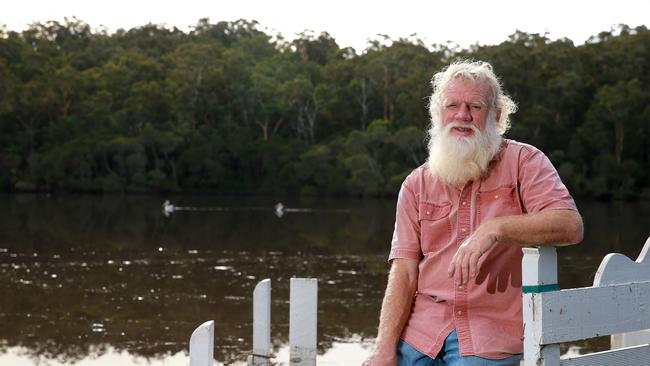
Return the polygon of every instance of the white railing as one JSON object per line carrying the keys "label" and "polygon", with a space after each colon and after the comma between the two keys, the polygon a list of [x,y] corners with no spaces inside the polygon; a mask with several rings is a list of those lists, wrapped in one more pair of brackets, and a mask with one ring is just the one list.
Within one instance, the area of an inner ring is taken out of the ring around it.
{"label": "white railing", "polygon": [[[589,366],[608,365],[627,366],[650,365],[650,315],[650,259],[645,260],[650,247],[650,237],[635,263],[621,254],[608,254],[603,260],[596,274],[592,287],[559,290],[557,278],[557,256],[555,247],[524,248],[522,281],[524,329],[524,366]],[[291,366],[316,366],[317,288],[317,279],[292,278],[290,284],[290,319],[289,344]],[[271,279],[265,279],[256,285],[253,295],[253,352],[248,358],[248,366],[269,366],[271,356]],[[213,366],[214,322],[208,320],[194,331],[190,340],[190,366]],[[611,334],[612,350],[584,355],[560,357],[560,344]]]}
{"label": "white railing", "polygon": [[[317,326],[317,280],[306,278],[290,278],[290,328],[289,332],[290,356],[290,366],[316,366]],[[271,355],[271,279],[264,279],[257,284],[253,293],[253,352],[248,358],[248,366],[269,366]],[[197,328],[193,333],[190,340],[190,366],[211,366],[215,363],[213,357],[214,341],[214,321],[207,321]]]}
{"label": "white railing", "polygon": [[[650,259],[645,258],[650,246],[650,237],[635,263],[622,254],[608,254],[603,260],[596,274],[592,287],[559,290],[557,279],[557,260],[555,247],[524,248],[523,271],[524,366],[588,366],[608,365],[627,366],[650,365],[650,333],[643,331],[650,328]],[[610,334],[613,346],[622,348],[584,355],[560,357],[560,344]]]}

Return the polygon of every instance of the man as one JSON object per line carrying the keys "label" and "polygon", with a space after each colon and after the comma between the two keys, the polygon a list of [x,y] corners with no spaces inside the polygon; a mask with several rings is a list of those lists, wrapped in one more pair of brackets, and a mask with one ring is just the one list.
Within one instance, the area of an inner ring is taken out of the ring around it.
{"label": "man", "polygon": [[521,273],[522,246],[575,244],[582,240],[582,221],[574,202],[547,157],[533,146],[501,138],[509,126],[509,115],[516,110],[515,104],[504,92],[489,63],[464,61],[452,64],[432,77],[433,92],[430,101],[429,157],[427,163],[414,170],[404,181],[399,194],[394,232],[389,259],[391,266],[386,292],[382,305],[378,335],[372,356],[363,364],[368,366],[481,365],[496,366],[518,364],[523,352]]}

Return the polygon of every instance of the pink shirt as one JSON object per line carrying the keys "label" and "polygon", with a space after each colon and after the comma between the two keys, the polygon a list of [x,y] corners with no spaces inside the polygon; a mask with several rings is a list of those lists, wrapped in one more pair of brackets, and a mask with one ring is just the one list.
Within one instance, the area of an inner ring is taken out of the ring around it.
{"label": "pink shirt", "polygon": [[550,209],[564,209],[577,210],[574,202],[548,158],[533,146],[510,140],[504,140],[501,149],[490,164],[488,174],[479,181],[469,182],[461,189],[446,184],[431,175],[426,164],[414,170],[405,180],[401,188],[397,204],[396,220],[389,260],[404,258],[419,261],[419,277],[411,313],[401,338],[421,352],[435,358],[450,332],[456,328],[461,355],[475,355],[488,358],[500,358],[523,352],[522,287],[521,270],[522,251],[520,246],[498,243],[490,249],[478,275],[466,285],[457,287],[447,273],[448,266],[459,245],[484,221],[494,217],[538,212]]}

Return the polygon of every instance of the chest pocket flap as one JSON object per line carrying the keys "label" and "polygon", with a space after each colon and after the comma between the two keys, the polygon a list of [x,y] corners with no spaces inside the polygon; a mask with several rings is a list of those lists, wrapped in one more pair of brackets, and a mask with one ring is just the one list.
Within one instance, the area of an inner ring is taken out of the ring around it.
{"label": "chest pocket flap", "polygon": [[521,214],[522,212],[519,203],[516,187],[507,186],[491,190],[479,192],[477,200],[478,202],[478,208],[479,224],[485,220],[494,217]]}
{"label": "chest pocket flap", "polygon": [[425,256],[429,253],[435,252],[446,245],[447,245],[451,237],[451,224],[449,217],[451,210],[451,203],[435,204],[422,201],[419,205],[419,219],[421,234],[421,247],[422,251]]}
{"label": "chest pocket flap", "polygon": [[425,202],[420,202],[419,207],[419,220],[438,220],[449,216],[451,209],[451,203],[443,204],[437,204]]}

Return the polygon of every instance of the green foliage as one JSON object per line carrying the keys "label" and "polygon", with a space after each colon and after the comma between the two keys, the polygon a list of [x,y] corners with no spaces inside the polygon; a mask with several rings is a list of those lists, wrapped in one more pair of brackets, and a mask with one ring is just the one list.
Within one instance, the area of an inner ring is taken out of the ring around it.
{"label": "green foliage", "polygon": [[407,173],[426,161],[427,100],[431,75],[456,57],[489,60],[520,107],[508,137],[533,144],[546,152],[574,194],[602,198],[649,198],[650,187],[650,32],[643,26],[632,29],[623,24],[594,36],[584,45],[576,46],[568,39],[551,41],[544,35],[516,32],[500,45],[471,47],[464,50],[444,45],[425,46],[419,39],[374,39],[360,56],[351,49],[341,49],[329,34],[304,31],[292,42],[262,32],[256,22],[242,21],[212,23],[202,18],[190,33],[151,24],[110,34],[92,30],[88,24],[75,18],[36,24],[20,34],[0,28],[0,190],[115,192],[203,191],[225,193],[298,193],[306,195],[395,195]]}

